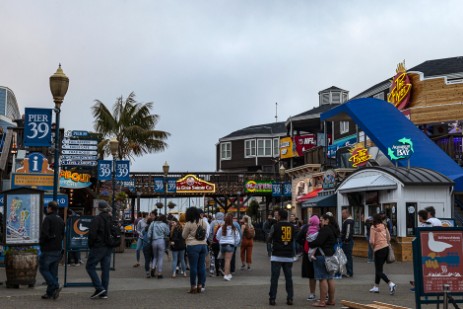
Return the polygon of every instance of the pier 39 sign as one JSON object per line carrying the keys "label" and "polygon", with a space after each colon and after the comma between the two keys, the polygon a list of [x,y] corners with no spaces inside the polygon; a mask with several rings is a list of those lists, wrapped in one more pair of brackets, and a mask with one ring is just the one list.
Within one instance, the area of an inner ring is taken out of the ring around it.
{"label": "pier 39 sign", "polygon": [[51,129],[52,113],[52,109],[34,108],[25,108],[24,146],[32,147],[38,147],[42,146],[47,147],[51,146]]}

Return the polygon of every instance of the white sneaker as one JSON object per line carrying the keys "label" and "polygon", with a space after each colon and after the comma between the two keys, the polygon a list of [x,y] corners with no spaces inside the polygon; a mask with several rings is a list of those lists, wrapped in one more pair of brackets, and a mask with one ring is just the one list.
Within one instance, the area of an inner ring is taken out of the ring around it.
{"label": "white sneaker", "polygon": [[201,290],[202,293],[206,292],[205,291],[205,287],[202,287]]}
{"label": "white sneaker", "polygon": [[224,275],[224,277],[223,277],[225,281],[230,281],[231,279],[231,275]]}
{"label": "white sneaker", "polygon": [[309,296],[307,298],[308,301],[314,301],[316,298],[317,297],[313,294],[309,294]]}
{"label": "white sneaker", "polygon": [[389,282],[390,295],[394,295],[396,290],[396,284],[391,282],[390,284]]}
{"label": "white sneaker", "polygon": [[368,291],[371,293],[379,293],[379,288],[376,286],[373,287],[373,288]]}

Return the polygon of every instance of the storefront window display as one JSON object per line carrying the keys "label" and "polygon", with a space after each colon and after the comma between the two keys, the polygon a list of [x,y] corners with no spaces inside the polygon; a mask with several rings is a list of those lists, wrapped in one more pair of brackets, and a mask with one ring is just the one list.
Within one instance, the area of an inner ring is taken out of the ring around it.
{"label": "storefront window display", "polygon": [[365,220],[364,211],[364,207],[363,205],[361,206],[354,206],[352,211],[352,215],[354,220],[354,235],[364,235],[364,228]]}
{"label": "storefront window display", "polygon": [[391,220],[392,224],[392,231],[390,231],[391,236],[393,237],[397,236],[397,204],[395,203],[386,203],[388,204],[383,204],[383,210],[385,211],[387,218],[389,218]]}

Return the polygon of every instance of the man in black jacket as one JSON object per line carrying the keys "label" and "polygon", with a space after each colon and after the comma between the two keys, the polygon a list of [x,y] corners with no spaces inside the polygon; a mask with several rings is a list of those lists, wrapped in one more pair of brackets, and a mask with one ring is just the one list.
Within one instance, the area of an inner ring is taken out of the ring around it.
{"label": "man in black jacket", "polygon": [[39,242],[41,251],[39,262],[39,270],[47,284],[46,294],[42,295],[42,299],[58,299],[61,288],[58,281],[58,266],[62,256],[62,243],[64,235],[64,221],[57,214],[58,206],[55,201],[48,202],[47,210],[47,214],[42,223]]}
{"label": "man in black jacket", "polygon": [[[86,270],[90,277],[95,288],[95,293],[89,298],[94,299],[99,298],[104,299],[108,298],[107,294],[109,282],[110,260],[111,258],[112,248],[107,244],[110,236],[110,226],[112,223],[112,219],[111,215],[112,209],[106,201],[100,201],[98,205],[98,209],[100,212],[92,221],[90,227],[88,236],[89,254],[86,266]],[[99,262],[101,265],[101,281],[96,271],[96,267]]]}
{"label": "man in black jacket", "polygon": [[352,217],[348,208],[344,208],[342,211],[342,217],[343,221],[342,225],[341,236],[342,248],[347,258],[346,270],[346,274],[342,276],[349,278],[353,276],[353,261],[352,254],[354,243],[353,237],[354,227],[354,221]]}
{"label": "man in black jacket", "polygon": [[282,267],[285,276],[287,297],[287,305],[293,305],[293,293],[292,270],[295,254],[294,248],[295,234],[295,228],[288,220],[288,212],[282,209],[281,208],[278,212],[279,221],[272,226],[268,237],[267,241],[272,243],[271,268],[271,283],[269,295],[269,301],[270,305],[276,305],[275,301],[277,292],[279,275]]}

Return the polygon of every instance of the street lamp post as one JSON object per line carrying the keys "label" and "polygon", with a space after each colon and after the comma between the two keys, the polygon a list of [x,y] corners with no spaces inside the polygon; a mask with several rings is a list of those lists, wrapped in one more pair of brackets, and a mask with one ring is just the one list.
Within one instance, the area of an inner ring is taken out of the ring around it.
{"label": "street lamp post", "polygon": [[60,137],[60,119],[61,105],[67,92],[69,84],[69,78],[66,76],[61,68],[61,63],[56,72],[51,76],[49,80],[50,86],[50,90],[52,94],[55,105],[55,109],[54,110],[56,114],[55,129],[55,138],[54,142],[55,146],[54,153],[54,168],[53,191],[53,200],[57,202],[58,189],[59,161],[59,155],[60,149],[59,145]]}
{"label": "street lamp post", "polygon": [[236,205],[238,212],[238,221],[241,217],[241,214],[240,199],[241,192],[239,190],[237,193],[237,200]]}
{"label": "street lamp post", "polygon": [[166,160],[163,166],[162,166],[164,177],[163,176],[164,186],[164,215],[167,215],[167,193],[168,189],[167,178],[169,171],[170,166],[168,164]]}
{"label": "street lamp post", "polygon": [[112,169],[112,214],[113,220],[116,220],[115,196],[116,184],[115,185],[116,166],[116,158],[118,151],[119,141],[115,138],[114,138],[110,140],[109,145],[113,160]]}
{"label": "street lamp post", "polygon": [[285,176],[286,170],[282,163],[279,168],[280,182],[280,208],[283,208],[283,181]]}

